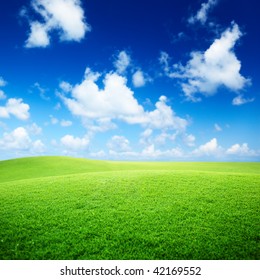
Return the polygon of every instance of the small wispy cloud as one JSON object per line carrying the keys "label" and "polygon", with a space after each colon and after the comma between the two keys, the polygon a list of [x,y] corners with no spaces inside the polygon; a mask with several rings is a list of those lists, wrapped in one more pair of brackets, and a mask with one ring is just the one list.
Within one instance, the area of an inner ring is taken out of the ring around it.
{"label": "small wispy cloud", "polygon": [[126,70],[130,65],[131,61],[131,58],[129,54],[125,51],[120,51],[118,55],[114,62],[114,65],[118,74],[124,74]]}
{"label": "small wispy cloud", "polygon": [[48,101],[50,100],[50,97],[47,96],[46,93],[48,90],[49,89],[42,87],[37,81],[35,84],[34,82],[33,88],[37,90],[38,91],[40,96],[43,100]]}
{"label": "small wispy cloud", "polygon": [[222,129],[216,122],[214,125],[214,127],[215,131],[219,132],[223,130]]}
{"label": "small wispy cloud", "polygon": [[[2,87],[6,86],[7,82],[0,76],[0,87]],[[0,100],[3,99],[7,98],[6,97],[6,96],[4,91],[0,89]]]}
{"label": "small wispy cloud", "polygon": [[253,102],[256,99],[252,98],[245,98],[241,95],[239,95],[232,100],[232,105],[239,106],[244,104]]}
{"label": "small wispy cloud", "polygon": [[219,0],[208,0],[208,2],[204,3],[201,4],[201,7],[196,14],[192,16],[188,19],[188,23],[193,24],[197,22],[199,22],[204,25],[206,22],[208,18],[208,14],[213,8],[213,7],[217,5],[218,1]]}

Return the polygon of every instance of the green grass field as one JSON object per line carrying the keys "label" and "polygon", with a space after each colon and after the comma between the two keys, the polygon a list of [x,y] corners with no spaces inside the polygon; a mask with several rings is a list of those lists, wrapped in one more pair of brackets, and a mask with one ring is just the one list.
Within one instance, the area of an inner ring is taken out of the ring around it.
{"label": "green grass field", "polygon": [[260,202],[260,163],[150,163],[97,161],[62,157],[36,157],[4,161],[0,161],[0,259],[110,259],[159,259],[163,260],[184,259],[260,259],[260,222],[259,218]]}

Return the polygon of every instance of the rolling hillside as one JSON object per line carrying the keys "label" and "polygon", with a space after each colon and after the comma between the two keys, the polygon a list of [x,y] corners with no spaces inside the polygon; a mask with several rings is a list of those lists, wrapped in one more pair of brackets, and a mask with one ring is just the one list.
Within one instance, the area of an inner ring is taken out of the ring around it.
{"label": "rolling hillside", "polygon": [[237,163],[206,162],[126,162],[112,161],[92,160],[81,158],[77,158],[58,156],[46,156],[42,157],[34,157],[22,158],[0,161],[0,183],[9,181],[54,176],[62,176],[72,174],[77,174],[93,172],[115,171],[134,170],[160,170],[183,171],[212,172],[247,173],[251,173],[260,174],[260,163],[247,163],[241,162]]}
{"label": "rolling hillside", "polygon": [[201,163],[121,162],[99,161],[61,157],[37,157],[4,161],[0,162],[0,226],[0,259],[110,259],[220,259],[260,259],[259,246],[260,234],[259,214],[260,208],[260,163]]}

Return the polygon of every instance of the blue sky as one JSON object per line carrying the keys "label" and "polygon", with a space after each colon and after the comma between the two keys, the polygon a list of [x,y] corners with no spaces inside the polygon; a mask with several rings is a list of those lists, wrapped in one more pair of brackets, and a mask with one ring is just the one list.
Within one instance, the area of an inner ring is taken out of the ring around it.
{"label": "blue sky", "polygon": [[214,161],[260,161],[259,71],[257,61],[260,61],[259,46],[259,18],[257,12],[257,1],[213,0],[183,1],[167,0],[161,1],[105,0],[19,0],[1,1],[0,58],[0,160],[18,157],[44,155],[66,155],[98,159],[127,160]]}

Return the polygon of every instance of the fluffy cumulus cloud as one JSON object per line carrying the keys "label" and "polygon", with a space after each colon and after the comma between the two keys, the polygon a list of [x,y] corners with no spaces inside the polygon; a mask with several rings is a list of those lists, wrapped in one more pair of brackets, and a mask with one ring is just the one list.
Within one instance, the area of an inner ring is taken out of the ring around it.
{"label": "fluffy cumulus cloud", "polygon": [[133,74],[132,79],[133,85],[136,87],[141,87],[145,86],[145,85],[149,79],[146,76],[145,78],[145,74],[140,70],[138,70]]}
{"label": "fluffy cumulus cloud", "polygon": [[120,136],[116,135],[112,137],[107,144],[107,148],[108,147],[110,151],[121,152],[127,152],[131,150],[130,146],[130,142],[129,141],[126,137],[122,136]]}
{"label": "fluffy cumulus cloud", "polygon": [[184,156],[183,151],[179,148],[174,148],[162,151],[160,149],[156,149],[154,144],[152,144],[148,146],[141,152],[140,156],[146,159],[150,159],[169,158],[181,158]]}
{"label": "fluffy cumulus cloud", "polygon": [[218,0],[208,0],[208,2],[204,3],[201,4],[201,7],[195,15],[191,16],[188,20],[189,23],[192,24],[197,23],[195,22],[200,22],[201,24],[205,24],[207,20],[209,11],[218,3]]}
{"label": "fluffy cumulus cloud", "polygon": [[123,119],[127,117],[131,117],[138,116],[143,114],[143,108],[139,105],[137,100],[134,97],[134,93],[126,85],[127,79],[116,73],[107,73],[103,81],[104,86],[101,90],[97,84],[100,74],[93,72],[87,67],[83,81],[79,84],[75,85],[71,90],[71,94],[72,98],[67,97],[65,94],[61,94],[62,99],[72,113],[74,115],[89,119]]}
{"label": "fluffy cumulus cloud", "polygon": [[48,29],[45,25],[38,22],[31,22],[30,25],[30,34],[25,46],[28,48],[39,47],[47,47],[50,43],[50,38],[48,33]]}
{"label": "fluffy cumulus cloud", "polygon": [[86,32],[90,31],[90,26],[86,23],[83,9],[82,9],[80,0],[34,0],[31,4],[33,10],[37,15],[41,17],[41,21],[30,21],[30,33],[25,45],[27,48],[40,47],[47,47],[50,43],[50,38],[51,34],[54,30],[58,31],[59,36],[61,41],[78,41],[82,40],[85,36]]}
{"label": "fluffy cumulus cloud", "polygon": [[[127,79],[117,73],[109,72],[103,80],[103,88],[98,84],[101,74],[92,72],[89,68],[87,68],[82,82],[74,86],[66,87],[66,92],[62,91],[59,95],[72,114],[81,118],[85,128],[86,127],[93,132],[102,132],[107,130],[116,128],[114,121],[120,121],[131,125],[138,124],[146,128],[168,131],[169,130],[175,130],[183,133],[188,125],[187,120],[176,115],[172,108],[167,103],[168,99],[164,96],[161,96],[155,105],[155,109],[151,111],[145,111],[142,105],[140,105],[134,95],[134,93],[127,85]],[[65,87],[62,85],[61,89]],[[70,92],[67,91],[69,88]]]}
{"label": "fluffy cumulus cloud", "polygon": [[161,53],[160,61],[163,66],[165,72],[169,77],[184,80],[181,84],[183,91],[188,99],[194,101],[199,101],[200,99],[194,95],[199,94],[197,93],[207,96],[215,94],[218,89],[222,86],[236,92],[242,89],[247,85],[250,84],[250,80],[244,77],[240,74],[241,64],[234,52],[234,47],[237,41],[242,35],[238,25],[232,22],[232,26],[224,31],[221,35],[219,39],[215,39],[209,48],[204,52],[195,51],[191,53],[191,59],[187,62],[186,66],[178,65],[174,65],[173,68],[169,67],[169,56],[165,53]]}
{"label": "fluffy cumulus cloud", "polygon": [[22,99],[10,98],[6,103],[6,105],[4,106],[0,106],[0,117],[4,118],[8,118],[12,115],[21,120],[27,120],[29,117],[29,112],[30,106],[27,104],[25,102],[24,104]]}
{"label": "fluffy cumulus cloud", "polygon": [[167,97],[165,96],[161,96],[158,101],[155,105],[156,109],[145,114],[144,117],[143,123],[148,125],[150,128],[159,129],[171,129],[179,131],[185,131],[186,128],[188,124],[188,122],[186,119],[178,117],[176,114],[168,104],[167,106]]}
{"label": "fluffy cumulus cloud", "polygon": [[218,144],[217,140],[215,137],[208,142],[204,144],[199,146],[199,148],[198,148],[193,151],[193,155],[198,156],[219,156],[222,154],[223,150]]}
{"label": "fluffy cumulus cloud", "polygon": [[18,151],[23,152],[22,151],[26,152],[35,153],[40,153],[44,152],[45,147],[41,140],[37,139],[39,140],[34,141],[32,140],[29,133],[27,129],[23,127],[19,127],[8,133],[4,133],[2,138],[0,138],[0,149],[5,150],[3,151],[20,152]]}
{"label": "fluffy cumulus cloud", "polygon": [[233,91],[237,91],[243,89],[250,81],[240,74],[241,63],[237,58],[233,50],[235,44],[242,34],[237,24],[232,24],[232,27],[223,32],[220,38],[215,40],[209,48],[204,53],[200,52],[193,52],[191,55],[191,59],[183,70],[183,75],[188,81],[182,84],[182,88],[187,97],[194,100],[194,94],[199,92],[205,95],[213,95],[221,85]]}
{"label": "fluffy cumulus cloud", "polygon": [[61,142],[62,146],[65,148],[65,153],[83,151],[87,149],[90,142],[89,136],[87,135],[81,138],[73,136],[74,135],[65,135],[65,136],[61,138]]}
{"label": "fluffy cumulus cloud", "polygon": [[236,144],[232,145],[228,150],[227,148],[226,154],[228,155],[245,156],[256,156],[260,154],[253,150],[252,150],[249,148],[247,143],[243,143],[242,145],[238,144]]}
{"label": "fluffy cumulus cloud", "polygon": [[115,61],[114,60],[114,65],[116,69],[117,73],[122,74],[124,73],[129,66],[131,62],[131,58],[129,54],[128,55],[126,51],[121,51],[118,55]]}

